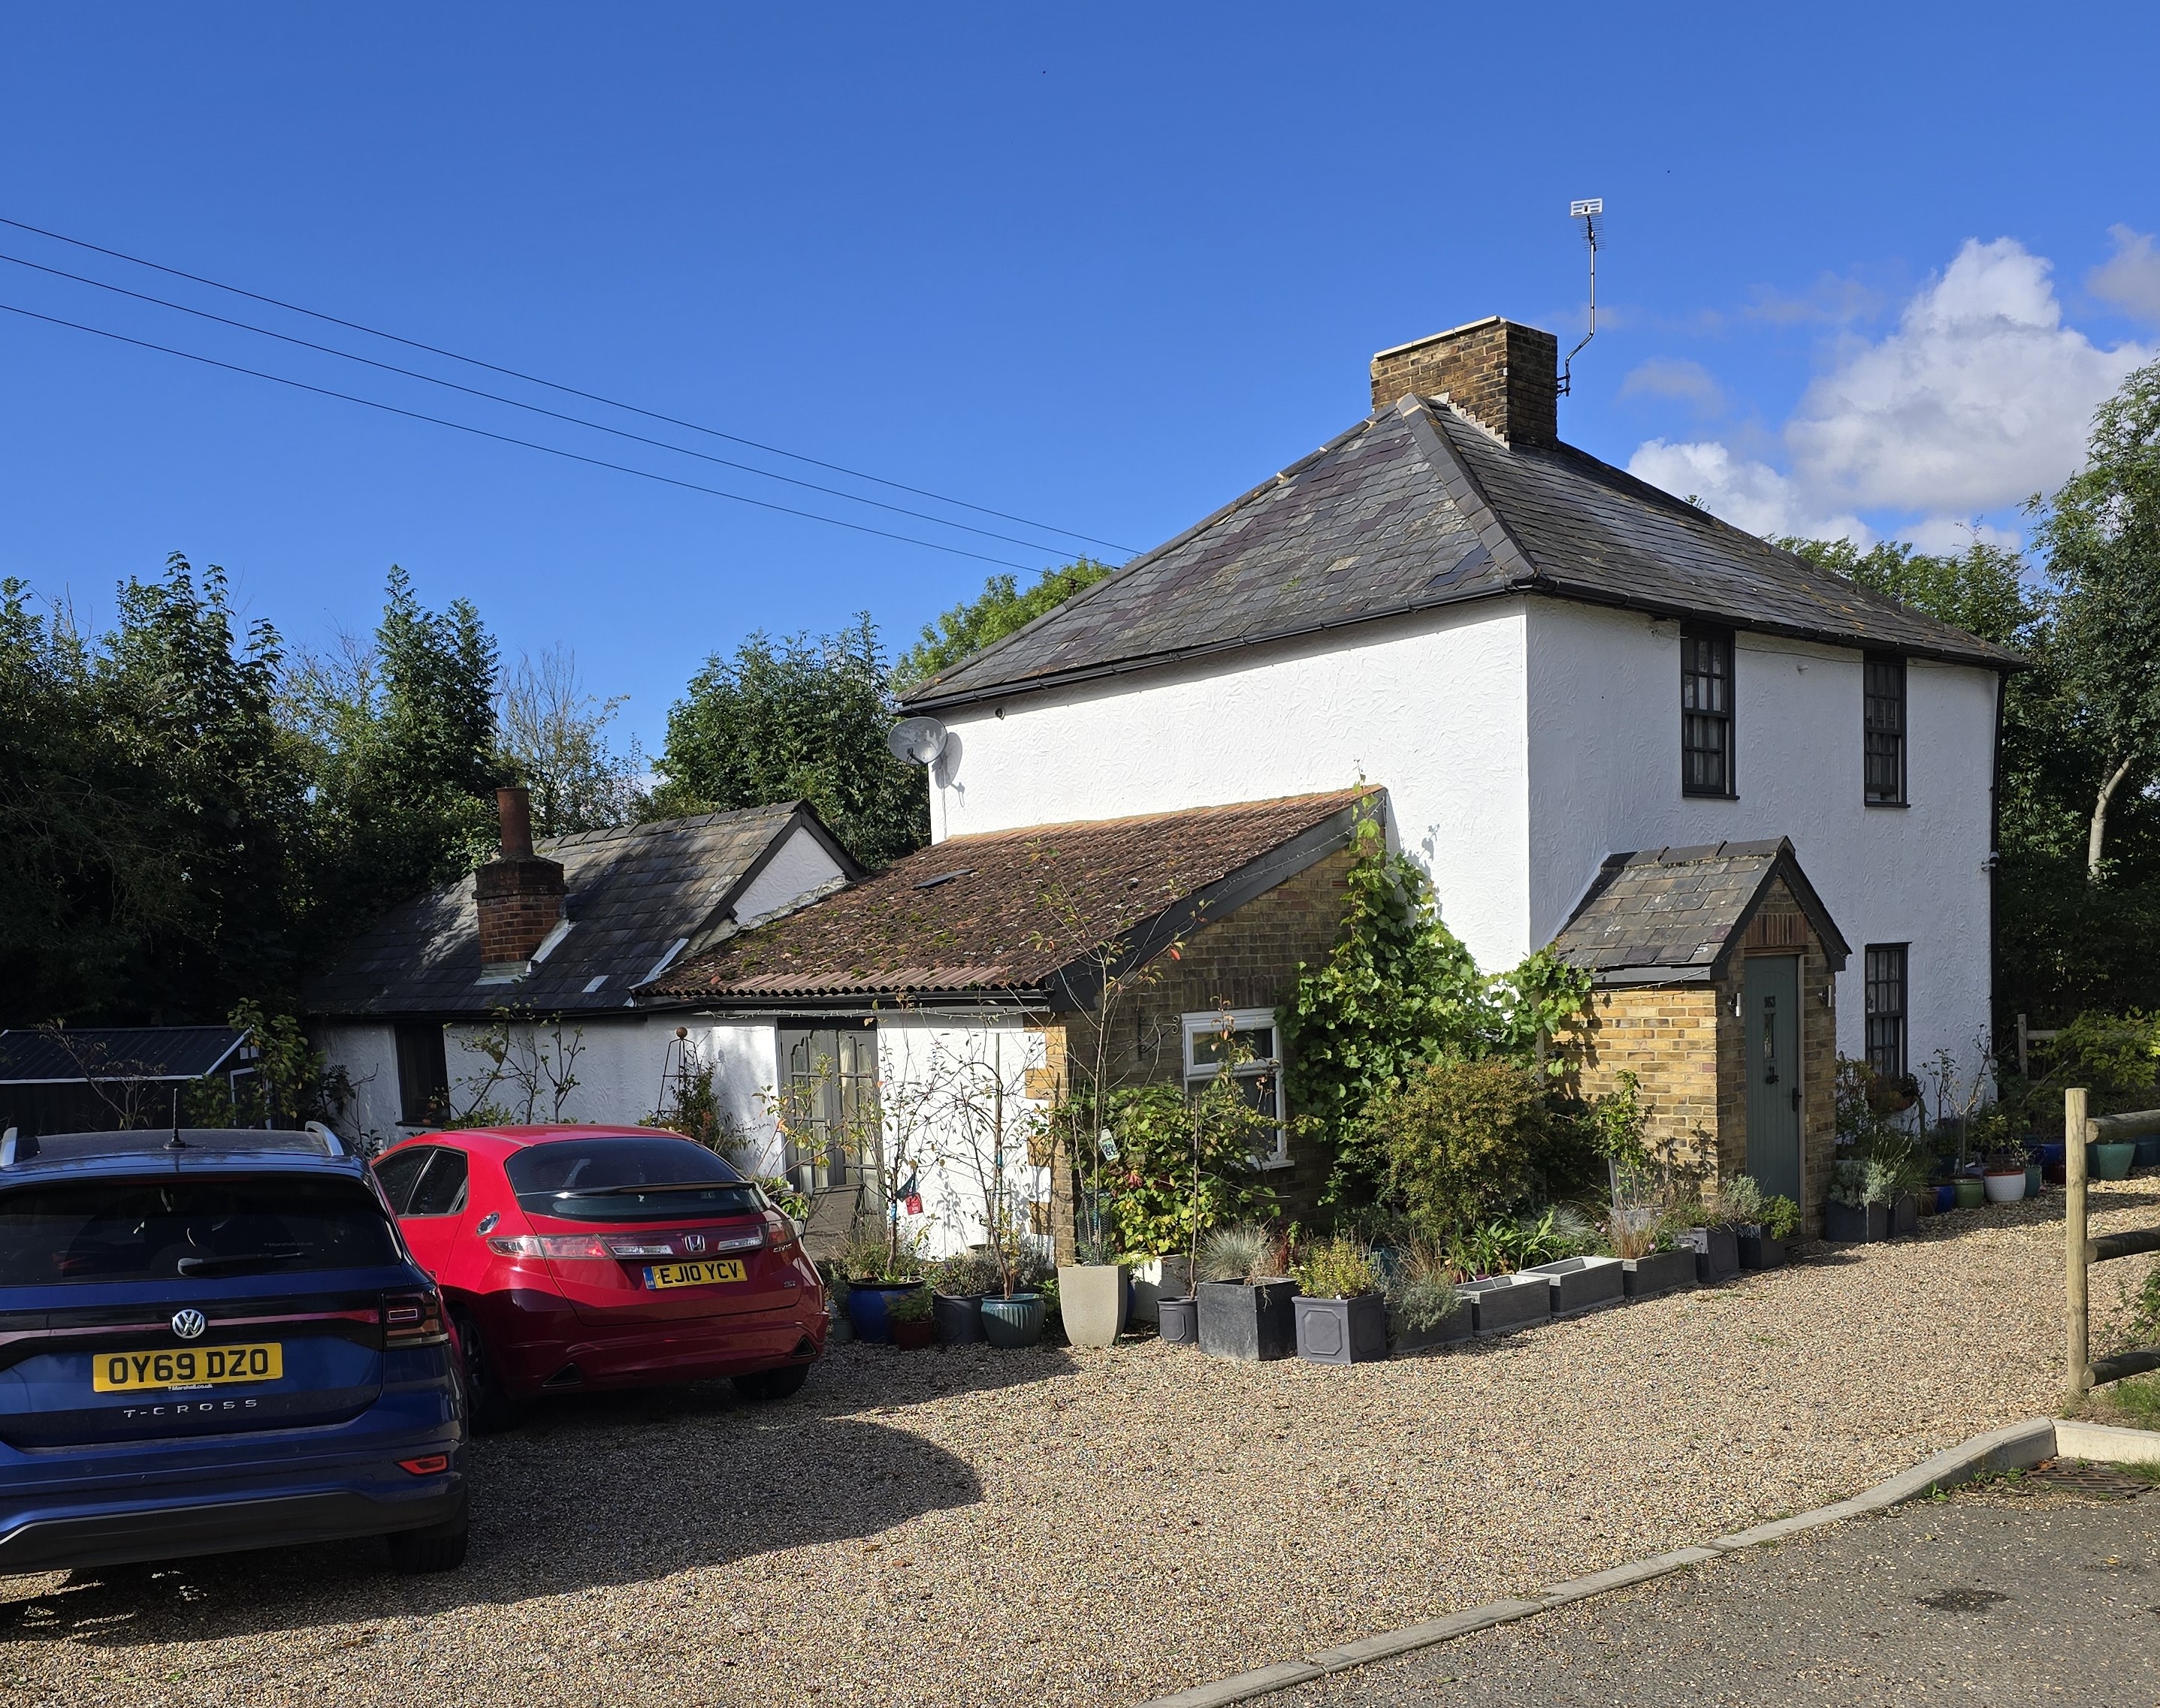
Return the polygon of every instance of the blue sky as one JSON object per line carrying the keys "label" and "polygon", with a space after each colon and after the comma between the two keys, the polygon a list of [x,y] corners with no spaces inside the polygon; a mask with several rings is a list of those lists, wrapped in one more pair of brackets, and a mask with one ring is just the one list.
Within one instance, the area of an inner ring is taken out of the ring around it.
{"label": "blue sky", "polygon": [[[1171,535],[1362,416],[1371,352],[1492,312],[1581,335],[1585,258],[1570,199],[1606,198],[1600,329],[1562,411],[1565,437],[1762,530],[1835,527],[1954,544],[1965,521],[2014,534],[2017,498],[2066,474],[2094,403],[2160,343],[2160,152],[2149,85],[2160,20],[2151,7],[2080,7],[2042,28],[2028,7],[1290,7],[0,8],[0,215],[826,460],[1138,549]],[[432,603],[475,598],[511,657],[562,642],[650,748],[688,673],[751,630],[830,629],[865,608],[900,642],[995,566],[761,511],[0,313],[0,570],[103,620],[117,582],[178,551],[229,568],[248,608],[309,648],[371,624],[392,561]],[[369,370],[0,262],[0,303],[1031,566],[1080,542],[934,506],[1029,544],[963,535]],[[0,226],[0,251],[495,389],[509,383]],[[709,438],[705,451],[823,482],[832,477]]]}

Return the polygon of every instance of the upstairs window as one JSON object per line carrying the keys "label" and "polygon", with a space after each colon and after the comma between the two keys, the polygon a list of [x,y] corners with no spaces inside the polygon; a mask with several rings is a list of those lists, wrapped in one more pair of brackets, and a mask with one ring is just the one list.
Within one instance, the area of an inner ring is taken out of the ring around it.
{"label": "upstairs window", "polygon": [[1736,792],[1733,754],[1733,636],[1730,630],[1688,624],[1681,629],[1683,793],[1693,796],[1732,797]]}
{"label": "upstairs window", "polygon": [[1864,763],[1866,800],[1869,805],[1903,805],[1906,799],[1906,665],[1902,656],[1868,655],[1864,662]]}
{"label": "upstairs window", "polygon": [[1888,1080],[1902,1080],[1907,1074],[1908,945],[1869,945],[1865,950],[1866,1055],[1877,1075]]}
{"label": "upstairs window", "polygon": [[1271,1134],[1254,1159],[1262,1167],[1289,1166],[1290,1159],[1281,1085],[1281,1046],[1274,1012],[1265,1009],[1193,1013],[1182,1016],[1184,1070],[1187,1096],[1195,1096],[1226,1069],[1233,1076],[1243,1100],[1268,1122]]}

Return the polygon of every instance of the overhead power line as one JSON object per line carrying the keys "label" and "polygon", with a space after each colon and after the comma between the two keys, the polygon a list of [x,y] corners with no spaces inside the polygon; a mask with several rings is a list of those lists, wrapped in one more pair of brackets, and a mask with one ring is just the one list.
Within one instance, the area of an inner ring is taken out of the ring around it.
{"label": "overhead power line", "polygon": [[775,503],[412,410],[7,303],[0,302],[0,311],[217,368],[497,442],[780,513],[816,520],[851,531],[925,547],[1004,567],[1025,571],[1038,567]]}
{"label": "overhead power line", "polygon": [[506,406],[792,486],[1030,549],[1055,552],[1060,548],[782,474],[576,416],[232,318],[0,251],[0,261],[216,323]]}
{"label": "overhead power line", "polygon": [[376,338],[672,426],[953,506],[1129,554],[1136,548],[907,484],[611,398],[358,323],[2,215],[1,225]]}

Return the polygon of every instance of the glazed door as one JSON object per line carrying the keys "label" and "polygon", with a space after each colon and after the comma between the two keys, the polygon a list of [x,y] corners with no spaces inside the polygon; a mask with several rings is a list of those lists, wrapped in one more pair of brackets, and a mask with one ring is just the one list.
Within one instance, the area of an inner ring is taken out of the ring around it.
{"label": "glazed door", "polygon": [[1802,1089],[1798,956],[1754,956],[1744,961],[1742,999],[1747,1083],[1746,1127],[1747,1170],[1766,1194],[1779,1194],[1801,1203],[1801,1146]]}
{"label": "glazed door", "polygon": [[875,1027],[865,1023],[781,1032],[779,1035],[786,1078],[781,1114],[787,1137],[785,1170],[799,1189],[810,1193],[862,1183],[866,1163],[873,1172],[878,1154],[877,1039]]}

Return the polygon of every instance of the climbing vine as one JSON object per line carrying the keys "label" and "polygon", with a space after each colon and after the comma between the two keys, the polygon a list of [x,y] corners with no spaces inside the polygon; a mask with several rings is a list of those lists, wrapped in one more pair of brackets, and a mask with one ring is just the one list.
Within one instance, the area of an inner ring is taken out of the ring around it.
{"label": "climbing vine", "polygon": [[1286,1082],[1301,1137],[1332,1157],[1321,1204],[1338,1213],[1371,1200],[1388,1172],[1384,1146],[1363,1117],[1373,1098],[1402,1085],[1416,1069],[1446,1056],[1540,1061],[1549,1077],[1567,1071],[1566,1056],[1547,1043],[1565,1036],[1588,1004],[1588,978],[1542,950],[1503,975],[1486,976],[1442,919],[1429,880],[1415,862],[1389,849],[1378,815],[1367,814],[1356,826],[1342,930],[1326,963],[1300,966],[1294,995],[1278,1013],[1289,1057]]}

